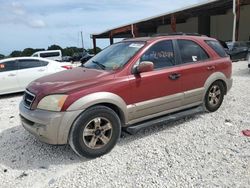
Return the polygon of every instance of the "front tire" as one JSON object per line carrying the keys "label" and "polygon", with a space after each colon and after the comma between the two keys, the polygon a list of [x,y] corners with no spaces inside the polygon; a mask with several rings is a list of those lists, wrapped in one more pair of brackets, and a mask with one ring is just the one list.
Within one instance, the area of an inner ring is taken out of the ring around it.
{"label": "front tire", "polygon": [[95,106],[88,109],[80,115],[74,123],[71,129],[69,137],[69,143],[71,147],[79,156],[84,157],[91,158],[95,158],[105,154],[112,150],[115,145],[120,137],[121,131],[121,123],[119,118],[117,114],[111,109],[105,106]]}
{"label": "front tire", "polygon": [[225,88],[222,82],[220,81],[215,81],[209,88],[206,93],[204,100],[205,107],[207,111],[212,112],[214,112],[218,110],[222,103],[224,98],[225,92]]}

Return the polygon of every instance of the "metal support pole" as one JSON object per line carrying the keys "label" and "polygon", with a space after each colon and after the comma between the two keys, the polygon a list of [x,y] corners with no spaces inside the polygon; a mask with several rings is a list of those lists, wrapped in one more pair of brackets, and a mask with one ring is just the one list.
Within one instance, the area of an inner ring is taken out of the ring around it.
{"label": "metal support pole", "polygon": [[171,26],[172,32],[176,32],[176,18],[174,14],[172,14],[171,17]]}
{"label": "metal support pole", "polygon": [[236,11],[236,0],[233,0],[233,14],[234,18],[233,27],[233,31],[232,42],[235,42],[236,30],[236,22],[237,18]]}
{"label": "metal support pole", "polygon": [[97,54],[96,43],[96,38],[97,37],[93,36],[92,35],[93,45],[94,54]]}
{"label": "metal support pole", "polygon": [[110,44],[111,46],[114,42],[113,36],[111,34],[110,36]]}
{"label": "metal support pole", "polygon": [[81,40],[82,44],[83,54],[85,51],[84,47],[83,36],[82,31],[80,32],[81,34]]}
{"label": "metal support pole", "polygon": [[240,0],[237,0],[236,9],[236,24],[235,39],[237,41],[239,41],[239,33],[240,19]]}

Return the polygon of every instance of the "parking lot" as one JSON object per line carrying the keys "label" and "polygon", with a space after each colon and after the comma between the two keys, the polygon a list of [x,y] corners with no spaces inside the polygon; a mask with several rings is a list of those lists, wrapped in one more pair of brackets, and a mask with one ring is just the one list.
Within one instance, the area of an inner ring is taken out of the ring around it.
{"label": "parking lot", "polygon": [[246,61],[233,63],[233,77],[234,81],[232,89],[225,98],[221,107],[216,113],[206,113],[165,125],[153,126],[134,135],[123,134],[116,147],[108,154],[94,160],[81,159],[67,146],[51,146],[40,142],[22,128],[20,124],[18,112],[18,104],[22,98],[22,94],[0,96],[0,187],[106,187],[216,187],[250,187],[250,138],[242,135],[241,130],[250,129],[250,74]]}

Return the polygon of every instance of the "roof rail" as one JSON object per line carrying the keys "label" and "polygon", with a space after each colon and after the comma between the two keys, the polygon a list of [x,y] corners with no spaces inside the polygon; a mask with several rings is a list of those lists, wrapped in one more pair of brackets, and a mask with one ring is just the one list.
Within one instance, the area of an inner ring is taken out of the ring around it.
{"label": "roof rail", "polygon": [[170,36],[181,35],[196,36],[205,36],[207,35],[203,35],[198,33],[188,33],[180,32],[177,32],[173,33],[165,33],[153,34],[152,37],[165,36]]}

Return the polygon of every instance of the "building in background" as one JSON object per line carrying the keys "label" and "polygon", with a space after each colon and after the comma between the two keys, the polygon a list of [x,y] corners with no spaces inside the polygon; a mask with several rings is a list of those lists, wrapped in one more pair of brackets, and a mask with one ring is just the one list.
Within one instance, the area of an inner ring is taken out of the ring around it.
{"label": "building in background", "polygon": [[93,42],[94,50],[96,46],[96,39],[110,39],[110,44],[112,44],[115,38],[125,38],[138,37],[151,36],[154,34],[178,32],[193,33],[198,33],[213,37],[223,41],[240,40],[244,41],[249,40],[250,36],[250,0],[210,0],[212,1],[205,2],[173,11],[149,18],[132,23],[122,26],[118,27],[96,34],[91,35]]}

